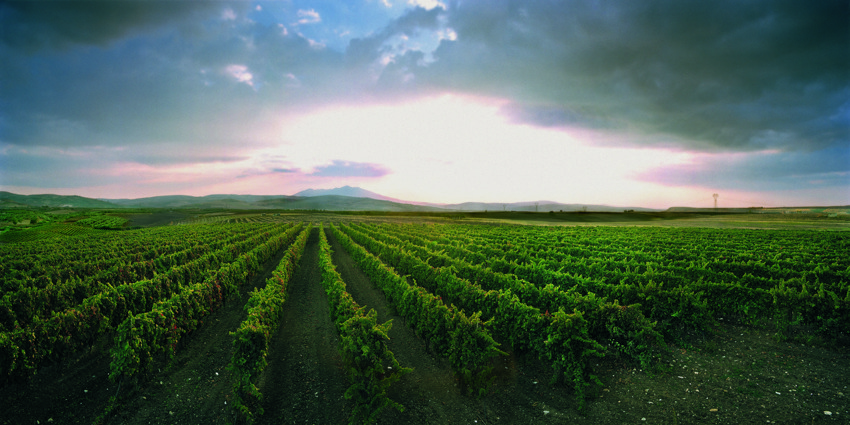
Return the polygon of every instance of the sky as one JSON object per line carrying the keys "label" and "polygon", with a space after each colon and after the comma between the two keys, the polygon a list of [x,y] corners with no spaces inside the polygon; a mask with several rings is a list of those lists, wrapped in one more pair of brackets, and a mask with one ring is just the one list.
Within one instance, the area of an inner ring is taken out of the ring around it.
{"label": "sky", "polygon": [[0,190],[23,194],[51,193],[102,198],[221,194],[290,195],[302,190],[357,186],[397,199],[432,203],[547,201],[636,207],[713,206],[715,192],[720,207],[850,205],[850,4],[846,1],[501,1],[399,0],[161,1],[0,1]]}

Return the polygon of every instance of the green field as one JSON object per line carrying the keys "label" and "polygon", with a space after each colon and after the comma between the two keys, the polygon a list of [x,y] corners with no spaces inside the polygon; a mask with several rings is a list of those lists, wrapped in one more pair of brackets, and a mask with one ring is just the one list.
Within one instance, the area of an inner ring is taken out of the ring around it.
{"label": "green field", "polygon": [[365,213],[220,211],[200,213],[149,210],[117,215],[86,211],[16,221],[0,237],[0,424],[58,420],[68,423],[342,423],[475,423],[808,423],[842,422],[846,416],[850,325],[850,224],[843,219],[757,214],[629,213]]}

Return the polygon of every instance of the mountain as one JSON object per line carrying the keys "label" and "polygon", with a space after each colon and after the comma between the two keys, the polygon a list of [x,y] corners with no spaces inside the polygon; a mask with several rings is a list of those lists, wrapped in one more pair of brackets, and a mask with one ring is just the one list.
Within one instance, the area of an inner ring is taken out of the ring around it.
{"label": "mountain", "polygon": [[276,209],[325,210],[330,211],[373,211],[396,212],[425,211],[445,211],[440,208],[423,206],[364,197],[358,197],[335,195],[319,195],[315,196],[305,196],[271,199],[258,202],[257,205],[263,208]]}
{"label": "mountain", "polygon": [[10,192],[0,191],[0,208],[42,207],[62,207],[85,208],[120,208],[120,206],[106,201],[78,196],[74,195],[70,196],[50,194],[24,195],[15,194]]}
{"label": "mountain", "polygon": [[0,192],[0,208],[20,208],[45,206],[54,207],[97,208],[160,208],[179,209],[183,208],[200,209],[283,209],[345,211],[384,211],[391,212],[428,211],[492,211],[537,211],[541,212],[558,211],[570,212],[575,211],[620,212],[626,209],[637,211],[657,211],[651,209],[627,207],[616,207],[600,205],[564,204],[548,201],[504,203],[492,203],[470,202],[455,204],[434,204],[411,202],[387,197],[358,187],[345,186],[332,189],[308,189],[291,196],[281,195],[252,195],[218,194],[197,197],[184,195],[157,196],[133,199],[94,199],[77,196],[45,195],[19,195],[7,192]]}
{"label": "mountain", "polygon": [[295,197],[314,197],[330,195],[343,196],[361,198],[366,198],[396,202],[405,202],[378,194],[358,187],[347,186],[331,189],[307,189],[294,194]]}

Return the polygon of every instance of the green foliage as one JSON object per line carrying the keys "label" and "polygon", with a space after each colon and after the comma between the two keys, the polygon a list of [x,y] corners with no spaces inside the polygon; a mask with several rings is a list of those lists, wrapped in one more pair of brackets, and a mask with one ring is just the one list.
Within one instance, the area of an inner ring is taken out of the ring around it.
{"label": "green foliage", "polygon": [[0,210],[0,222],[20,223],[28,221],[33,224],[40,221],[51,221],[51,216],[42,212],[25,209],[20,210]]}
{"label": "green foliage", "polygon": [[665,289],[663,284],[651,281],[646,284],[641,284],[631,287],[637,289],[637,302],[643,306],[650,320],[657,322],[659,330],[677,340],[693,335],[698,335],[707,331],[714,320],[709,313],[707,301],[701,298],[700,294],[687,287],[677,287],[670,289]]}
{"label": "green foliage", "polygon": [[480,330],[490,328],[493,318],[486,322],[480,320],[481,312],[475,313],[467,318],[463,311],[456,311],[453,322],[454,326],[449,332],[450,347],[448,356],[453,368],[457,373],[462,385],[468,393],[477,392],[478,396],[484,395],[495,377],[492,374],[491,358],[505,353],[497,348],[498,345],[489,333]]}
{"label": "green foliage", "polygon": [[354,401],[354,408],[349,419],[349,423],[373,423],[384,409],[393,408],[403,411],[402,405],[389,399],[387,392],[388,387],[413,369],[401,367],[385,343],[390,339],[387,333],[391,327],[391,321],[378,325],[377,320],[377,313],[371,309],[366,314],[347,292],[345,284],[332,262],[331,249],[322,225],[320,229],[320,248],[319,261],[322,272],[322,284],[327,294],[332,319],[335,323],[341,339],[339,348],[350,384],[344,396]]}
{"label": "green foliage", "polygon": [[121,229],[129,220],[122,217],[103,215],[98,215],[76,221],[76,224],[89,227],[96,229]]}
{"label": "green foliage", "polygon": [[[648,365],[663,344],[653,325],[638,312],[632,315],[634,326],[615,323],[608,325],[603,319],[604,301],[591,294],[584,296],[573,293],[562,293],[550,285],[541,292],[537,287],[508,275],[497,273],[424,249],[419,249],[399,240],[373,233],[361,233],[351,227],[344,227],[348,233],[403,270],[410,273],[427,288],[469,310],[477,311],[476,318],[486,315],[499,333],[516,349],[533,350],[538,356],[551,364],[557,375],[570,372],[572,380],[577,380],[574,388],[579,399],[583,399],[589,378],[584,375],[591,353],[600,357],[605,355],[605,346],[596,340],[607,342],[621,354]],[[590,336],[585,319],[574,319],[585,324],[580,327],[563,326],[565,319],[540,310],[525,303],[523,299],[536,304],[552,306],[564,305],[582,309],[600,319],[593,322],[602,330]],[[564,353],[578,341],[583,341],[594,348],[584,354]],[[461,377],[484,386],[487,381],[481,378],[486,373],[472,374],[459,368]],[[469,281],[461,279],[459,275],[487,284],[492,289],[488,291]],[[379,237],[400,244],[392,247],[372,237]],[[419,258],[407,253],[410,248],[421,253]],[[449,267],[433,268],[447,263]],[[422,262],[424,256],[429,264]],[[559,303],[551,303],[554,298]]]}
{"label": "green foliage", "polygon": [[110,367],[110,378],[114,380],[121,376],[132,376],[148,370],[159,356],[165,355],[170,358],[176,349],[179,341],[184,335],[198,328],[202,323],[203,318],[223,305],[225,298],[236,291],[237,286],[242,284],[258,271],[261,264],[270,258],[274,253],[294,240],[300,227],[292,227],[287,231],[276,236],[268,235],[264,243],[237,257],[231,262],[223,264],[218,270],[209,275],[204,275],[195,283],[184,286],[167,300],[157,302],[151,310],[128,317],[117,329]]}
{"label": "green foliage", "polygon": [[584,316],[588,323],[589,335],[601,343],[605,348],[605,356],[612,356],[638,363],[642,369],[651,369],[666,347],[663,336],[656,329],[656,324],[643,315],[640,304],[620,305],[617,299],[613,302],[606,302],[597,309],[589,309],[585,311]]}
{"label": "green foliage", "polygon": [[180,338],[184,335],[198,328],[202,323],[202,319],[213,310],[221,306],[224,300],[224,294],[222,286],[210,280],[186,288],[165,301],[158,302],[151,311],[135,315],[130,315],[116,330],[115,346],[112,351],[112,361],[110,365],[110,379],[114,380],[121,376],[132,376],[150,369],[157,355],[166,354],[169,358],[173,356]]}
{"label": "green foliage", "polygon": [[251,424],[256,415],[261,415],[264,409],[259,405],[261,394],[255,383],[267,365],[267,357],[272,336],[278,328],[289,282],[304,250],[312,226],[308,225],[299,235],[289,248],[274,271],[263,289],[253,290],[245,306],[248,315],[236,331],[230,333],[234,338],[234,352],[229,365],[234,377],[233,390],[233,407],[241,418]]}
{"label": "green foliage", "polygon": [[[398,275],[393,269],[386,267],[382,261],[352,240],[350,236],[336,228],[332,228],[338,240],[375,284],[386,294],[388,300],[395,305],[400,315],[406,318],[408,325],[415,329],[420,336],[424,337],[433,351],[449,359],[461,384],[469,393],[484,394],[492,381],[490,364],[493,358],[506,353],[498,349],[499,344],[492,337],[492,321],[481,321],[479,312],[470,317],[453,306],[446,306],[441,296],[435,296],[425,288],[409,284],[406,279]],[[438,275],[455,283],[447,270],[436,270],[426,264],[414,260],[400,251],[383,250],[380,254],[386,258],[391,258],[403,267],[416,271],[417,278],[424,282],[436,279]]]}
{"label": "green foliage", "polygon": [[[850,239],[846,232],[582,227],[565,228],[453,225],[353,225],[331,228],[341,244],[433,352],[449,360],[463,388],[471,394],[484,394],[492,381],[492,359],[502,354],[494,336],[515,350],[532,352],[554,369],[554,380],[572,387],[581,404],[595,381],[590,364],[602,356],[639,364],[645,369],[657,366],[668,342],[684,343],[710,333],[719,320],[775,329],[777,339],[817,338],[824,341],[838,340],[850,330]],[[139,375],[174,352],[182,336],[194,329],[278,249],[298,238],[264,289],[251,292],[247,318],[234,333],[234,408],[249,421],[261,412],[256,381],[265,366],[269,338],[274,334],[298,247],[308,236],[295,227],[264,225],[199,225],[116,232],[96,230],[98,220],[117,219],[111,227],[121,227],[120,218],[101,215],[66,223],[53,223],[34,215],[37,225],[21,224],[26,230],[6,231],[0,239],[20,241],[0,246],[0,380],[23,378],[36,372],[41,365],[65,358],[106,334],[115,336],[112,377]],[[323,244],[323,280],[352,385],[347,394],[357,405],[351,421],[372,421],[383,409],[400,407],[386,397],[386,388],[406,372],[385,349],[390,323],[379,324],[350,297]]]}
{"label": "green foliage", "polygon": [[711,334],[718,319],[775,327],[782,339],[801,326],[810,327],[821,335],[847,334],[850,293],[850,262],[843,253],[850,245],[846,234],[803,231],[771,232],[768,239],[762,232],[734,229],[591,228],[557,228],[451,225],[353,224],[342,229],[398,271],[408,274],[425,289],[466,310],[480,312],[484,318],[493,319],[494,330],[515,349],[532,350],[558,370],[570,372],[580,385],[575,387],[578,393],[592,378],[575,372],[588,363],[565,356],[544,344],[556,313],[562,310],[580,312],[587,323],[587,336],[577,327],[564,327],[578,333],[575,340],[597,345],[593,355],[615,356],[651,369],[664,354],[667,341],[682,343]]}
{"label": "green foliage", "polygon": [[387,347],[386,343],[389,339],[387,333],[392,325],[391,321],[377,325],[377,315],[374,309],[365,314],[354,314],[338,326],[341,338],[340,349],[351,386],[345,391],[345,397],[354,401],[354,406],[349,423],[374,423],[385,408],[395,408],[403,412],[403,405],[389,399],[386,393],[390,385],[412,370],[401,366]]}
{"label": "green foliage", "polygon": [[563,378],[565,382],[572,383],[580,411],[584,407],[585,393],[586,388],[592,384],[602,385],[597,376],[588,373],[590,361],[594,358],[604,357],[604,347],[589,336],[588,331],[588,324],[581,313],[577,311],[568,314],[563,311],[559,311],[552,315],[552,319],[545,342],[545,348],[541,350],[550,362],[555,371],[552,380],[553,384]]}

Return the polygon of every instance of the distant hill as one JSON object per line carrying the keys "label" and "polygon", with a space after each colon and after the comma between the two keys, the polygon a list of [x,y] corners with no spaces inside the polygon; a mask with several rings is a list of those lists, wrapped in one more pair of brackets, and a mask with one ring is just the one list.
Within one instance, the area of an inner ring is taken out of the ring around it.
{"label": "distant hill", "polygon": [[308,189],[291,196],[283,195],[253,195],[219,194],[203,196],[171,195],[129,199],[94,199],[77,196],[45,195],[18,195],[7,192],[0,192],[0,208],[55,207],[96,208],[156,208],[179,209],[287,209],[341,211],[376,211],[399,212],[424,211],[453,211],[474,212],[478,211],[557,212],[591,211],[596,212],[621,212],[628,209],[637,212],[650,212],[659,210],[643,208],[600,205],[566,204],[548,201],[503,203],[470,202],[455,204],[433,204],[400,200],[385,196],[358,187],[344,186],[332,189]]}
{"label": "distant hill", "polygon": [[451,210],[470,211],[502,211],[547,212],[551,211],[558,212],[590,211],[599,212],[622,212],[625,210],[632,210],[638,212],[651,212],[660,210],[636,207],[622,207],[602,205],[574,204],[565,204],[548,201],[540,201],[536,202],[494,203],[466,202],[466,203],[442,205],[442,208]]}
{"label": "distant hill", "polygon": [[220,194],[197,197],[182,195],[161,196],[131,199],[104,199],[111,203],[126,207],[145,208],[191,208],[208,209],[212,208],[225,209],[253,209],[258,208],[255,204],[259,201],[284,197],[287,196],[247,195]]}
{"label": "distant hill", "polygon": [[[288,209],[313,210],[358,211],[372,210],[377,211],[427,211],[440,210],[436,208],[427,208],[400,202],[379,199],[380,195],[358,188],[347,187],[338,189],[322,190],[311,190],[300,192],[294,196],[252,195],[231,195],[221,194],[198,197],[181,195],[152,197],[133,199],[108,199],[109,202],[125,207],[148,208],[159,208],[226,209]],[[341,195],[332,193],[340,193],[359,194],[364,196]]]}
{"label": "distant hill", "polygon": [[357,187],[345,186],[333,189],[307,189],[292,196],[280,195],[248,195],[218,194],[199,197],[181,195],[163,196],[133,199],[106,199],[104,200],[124,207],[149,208],[164,208],[221,209],[286,209],[342,211],[439,211],[441,208],[422,206],[397,200]]}
{"label": "distant hill", "polygon": [[762,212],[767,212],[764,208],[760,207],[744,208],[705,208],[683,207],[671,207],[666,210],[668,212],[677,212],[700,213],[739,213]]}
{"label": "distant hill", "polygon": [[760,207],[738,208],[703,208],[681,207],[672,207],[665,210],[669,212],[706,213],[748,213],[771,214],[845,214],[850,213],[850,206],[803,206],[799,207]]}
{"label": "distant hill", "polygon": [[5,209],[24,208],[28,208],[31,206],[24,204],[20,203],[7,199],[0,199],[0,209]]}
{"label": "distant hill", "polygon": [[38,207],[52,207],[56,208],[61,207],[84,208],[121,208],[118,205],[105,201],[73,195],[71,196],[48,194],[26,195],[21,195],[3,191],[0,191],[0,207],[5,208]]}

